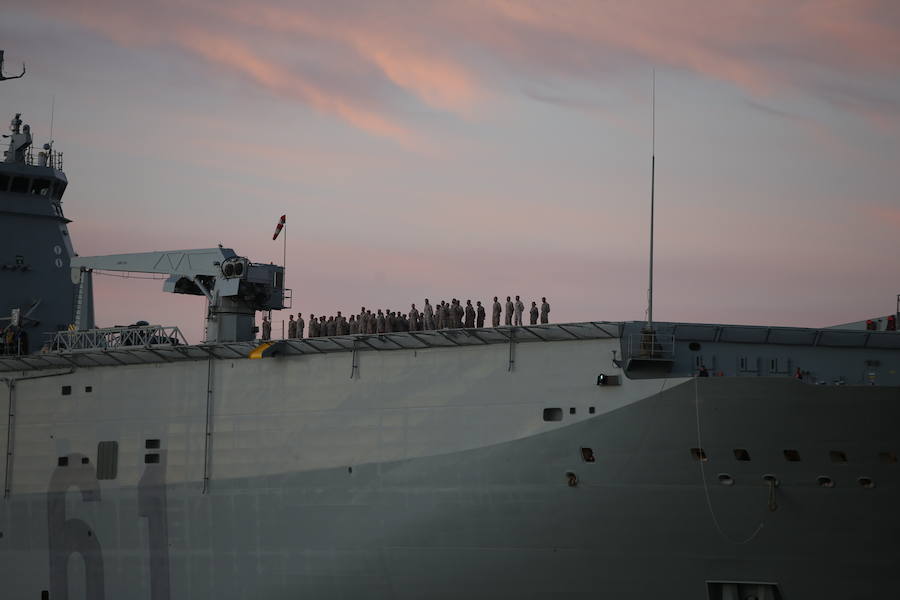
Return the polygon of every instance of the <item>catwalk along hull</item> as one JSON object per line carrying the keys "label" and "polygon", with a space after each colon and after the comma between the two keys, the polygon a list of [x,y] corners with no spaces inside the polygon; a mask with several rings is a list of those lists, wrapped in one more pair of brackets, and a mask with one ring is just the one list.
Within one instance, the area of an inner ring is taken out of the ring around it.
{"label": "catwalk along hull", "polygon": [[[362,353],[353,371],[349,354],[94,368],[16,382],[9,394],[11,419],[1,442],[10,448],[5,475],[9,492],[0,505],[0,573],[6,598],[99,598],[598,598],[702,598],[722,592],[713,581],[775,583],[783,599],[889,597],[900,585],[899,465],[890,461],[900,449],[900,394],[897,387],[809,385],[788,377],[621,378],[621,385],[596,386],[598,373],[621,374],[610,359],[619,339],[526,344],[518,350],[513,371],[506,345]],[[98,451],[98,443],[117,441],[117,467]]]}

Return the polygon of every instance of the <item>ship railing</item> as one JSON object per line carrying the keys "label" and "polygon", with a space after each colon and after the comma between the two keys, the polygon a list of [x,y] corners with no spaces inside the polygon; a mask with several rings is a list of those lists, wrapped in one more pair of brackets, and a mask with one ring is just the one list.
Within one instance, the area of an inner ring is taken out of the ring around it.
{"label": "ship railing", "polygon": [[49,340],[44,348],[45,352],[66,352],[89,351],[131,348],[145,348],[178,346],[187,344],[186,340],[178,327],[172,326],[148,325],[104,328],[87,330],[74,330],[60,331],[49,334]]}
{"label": "ship railing", "polygon": [[675,352],[675,339],[674,335],[657,333],[652,331],[648,332],[646,331],[629,335],[626,340],[625,351],[627,359],[670,361],[674,360]]}
{"label": "ship railing", "polygon": [[29,146],[24,153],[25,163],[30,166],[44,166],[53,168],[60,171],[63,171],[63,153],[59,151],[51,149],[47,150],[41,149],[36,149],[32,146]]}

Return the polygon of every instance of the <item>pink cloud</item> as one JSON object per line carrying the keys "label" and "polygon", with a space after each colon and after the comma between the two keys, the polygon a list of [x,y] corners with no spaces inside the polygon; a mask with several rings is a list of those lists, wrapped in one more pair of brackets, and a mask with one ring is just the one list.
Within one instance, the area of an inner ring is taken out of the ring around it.
{"label": "pink cloud", "polygon": [[[887,91],[860,90],[856,78],[864,74],[895,75],[900,67],[900,32],[890,21],[894,0],[826,1],[787,4],[779,0],[734,3],[681,0],[625,2],[505,0],[399,3],[248,3],[238,0],[177,2],[169,0],[137,5],[98,0],[74,0],[61,5],[53,2],[45,14],[75,21],[124,45],[177,46],[230,74],[248,78],[267,91],[290,98],[365,131],[415,145],[410,125],[403,123],[403,104],[390,94],[394,85],[429,107],[463,116],[471,115],[510,81],[565,77],[594,85],[607,85],[605,74],[612,69],[658,66],[688,70],[710,79],[728,82],[756,96],[770,96],[789,91],[818,96],[839,109],[882,118],[900,113],[900,101]],[[297,60],[300,55],[318,56],[322,73],[314,75]]]}

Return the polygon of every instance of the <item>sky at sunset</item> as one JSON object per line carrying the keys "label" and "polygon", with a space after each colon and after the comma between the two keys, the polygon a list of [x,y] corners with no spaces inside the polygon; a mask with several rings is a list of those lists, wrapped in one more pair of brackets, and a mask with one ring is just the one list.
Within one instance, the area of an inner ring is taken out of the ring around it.
{"label": "sky at sunset", "polygon": [[[50,105],[55,96],[53,135],[70,182],[63,204],[75,247],[80,255],[226,246],[258,262],[282,262],[282,244],[271,239],[279,215],[288,214],[287,284],[304,315],[373,308],[407,309],[412,301],[520,295],[528,302],[548,296],[554,321],[644,319],[646,306],[651,152],[651,72],[656,71],[656,276],[654,317],[658,320],[821,326],[892,313],[900,285],[900,3],[895,0],[416,1],[39,0],[1,8],[0,41],[11,73],[27,62],[27,76],[0,84],[0,118],[20,111],[40,144],[49,137]],[[97,320],[103,326],[143,320],[181,326],[191,341],[200,341],[205,300],[162,293],[162,282],[95,277]]]}

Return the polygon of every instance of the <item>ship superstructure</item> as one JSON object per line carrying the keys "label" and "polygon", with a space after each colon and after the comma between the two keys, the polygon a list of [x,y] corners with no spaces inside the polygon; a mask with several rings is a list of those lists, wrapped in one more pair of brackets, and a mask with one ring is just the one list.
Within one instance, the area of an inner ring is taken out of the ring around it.
{"label": "ship superstructure", "polygon": [[[900,334],[887,330],[890,320],[822,329],[685,323],[596,322],[257,341],[253,329],[255,314],[285,306],[283,268],[249,262],[226,247],[75,258],[59,205],[66,181],[56,154],[30,159],[25,137],[17,137],[0,169],[0,254],[3,310],[30,335],[29,347],[0,357],[0,377],[6,422],[0,429],[0,446],[6,449],[0,510],[0,587],[2,598],[151,598],[155,600],[221,598],[703,598],[722,600],[890,597],[900,584],[900,517],[894,508],[900,499]],[[96,329],[92,320],[91,270],[139,271],[169,275],[164,290],[207,297],[207,341],[188,345],[175,326],[151,325]],[[14,136],[28,131],[14,120]]]}

